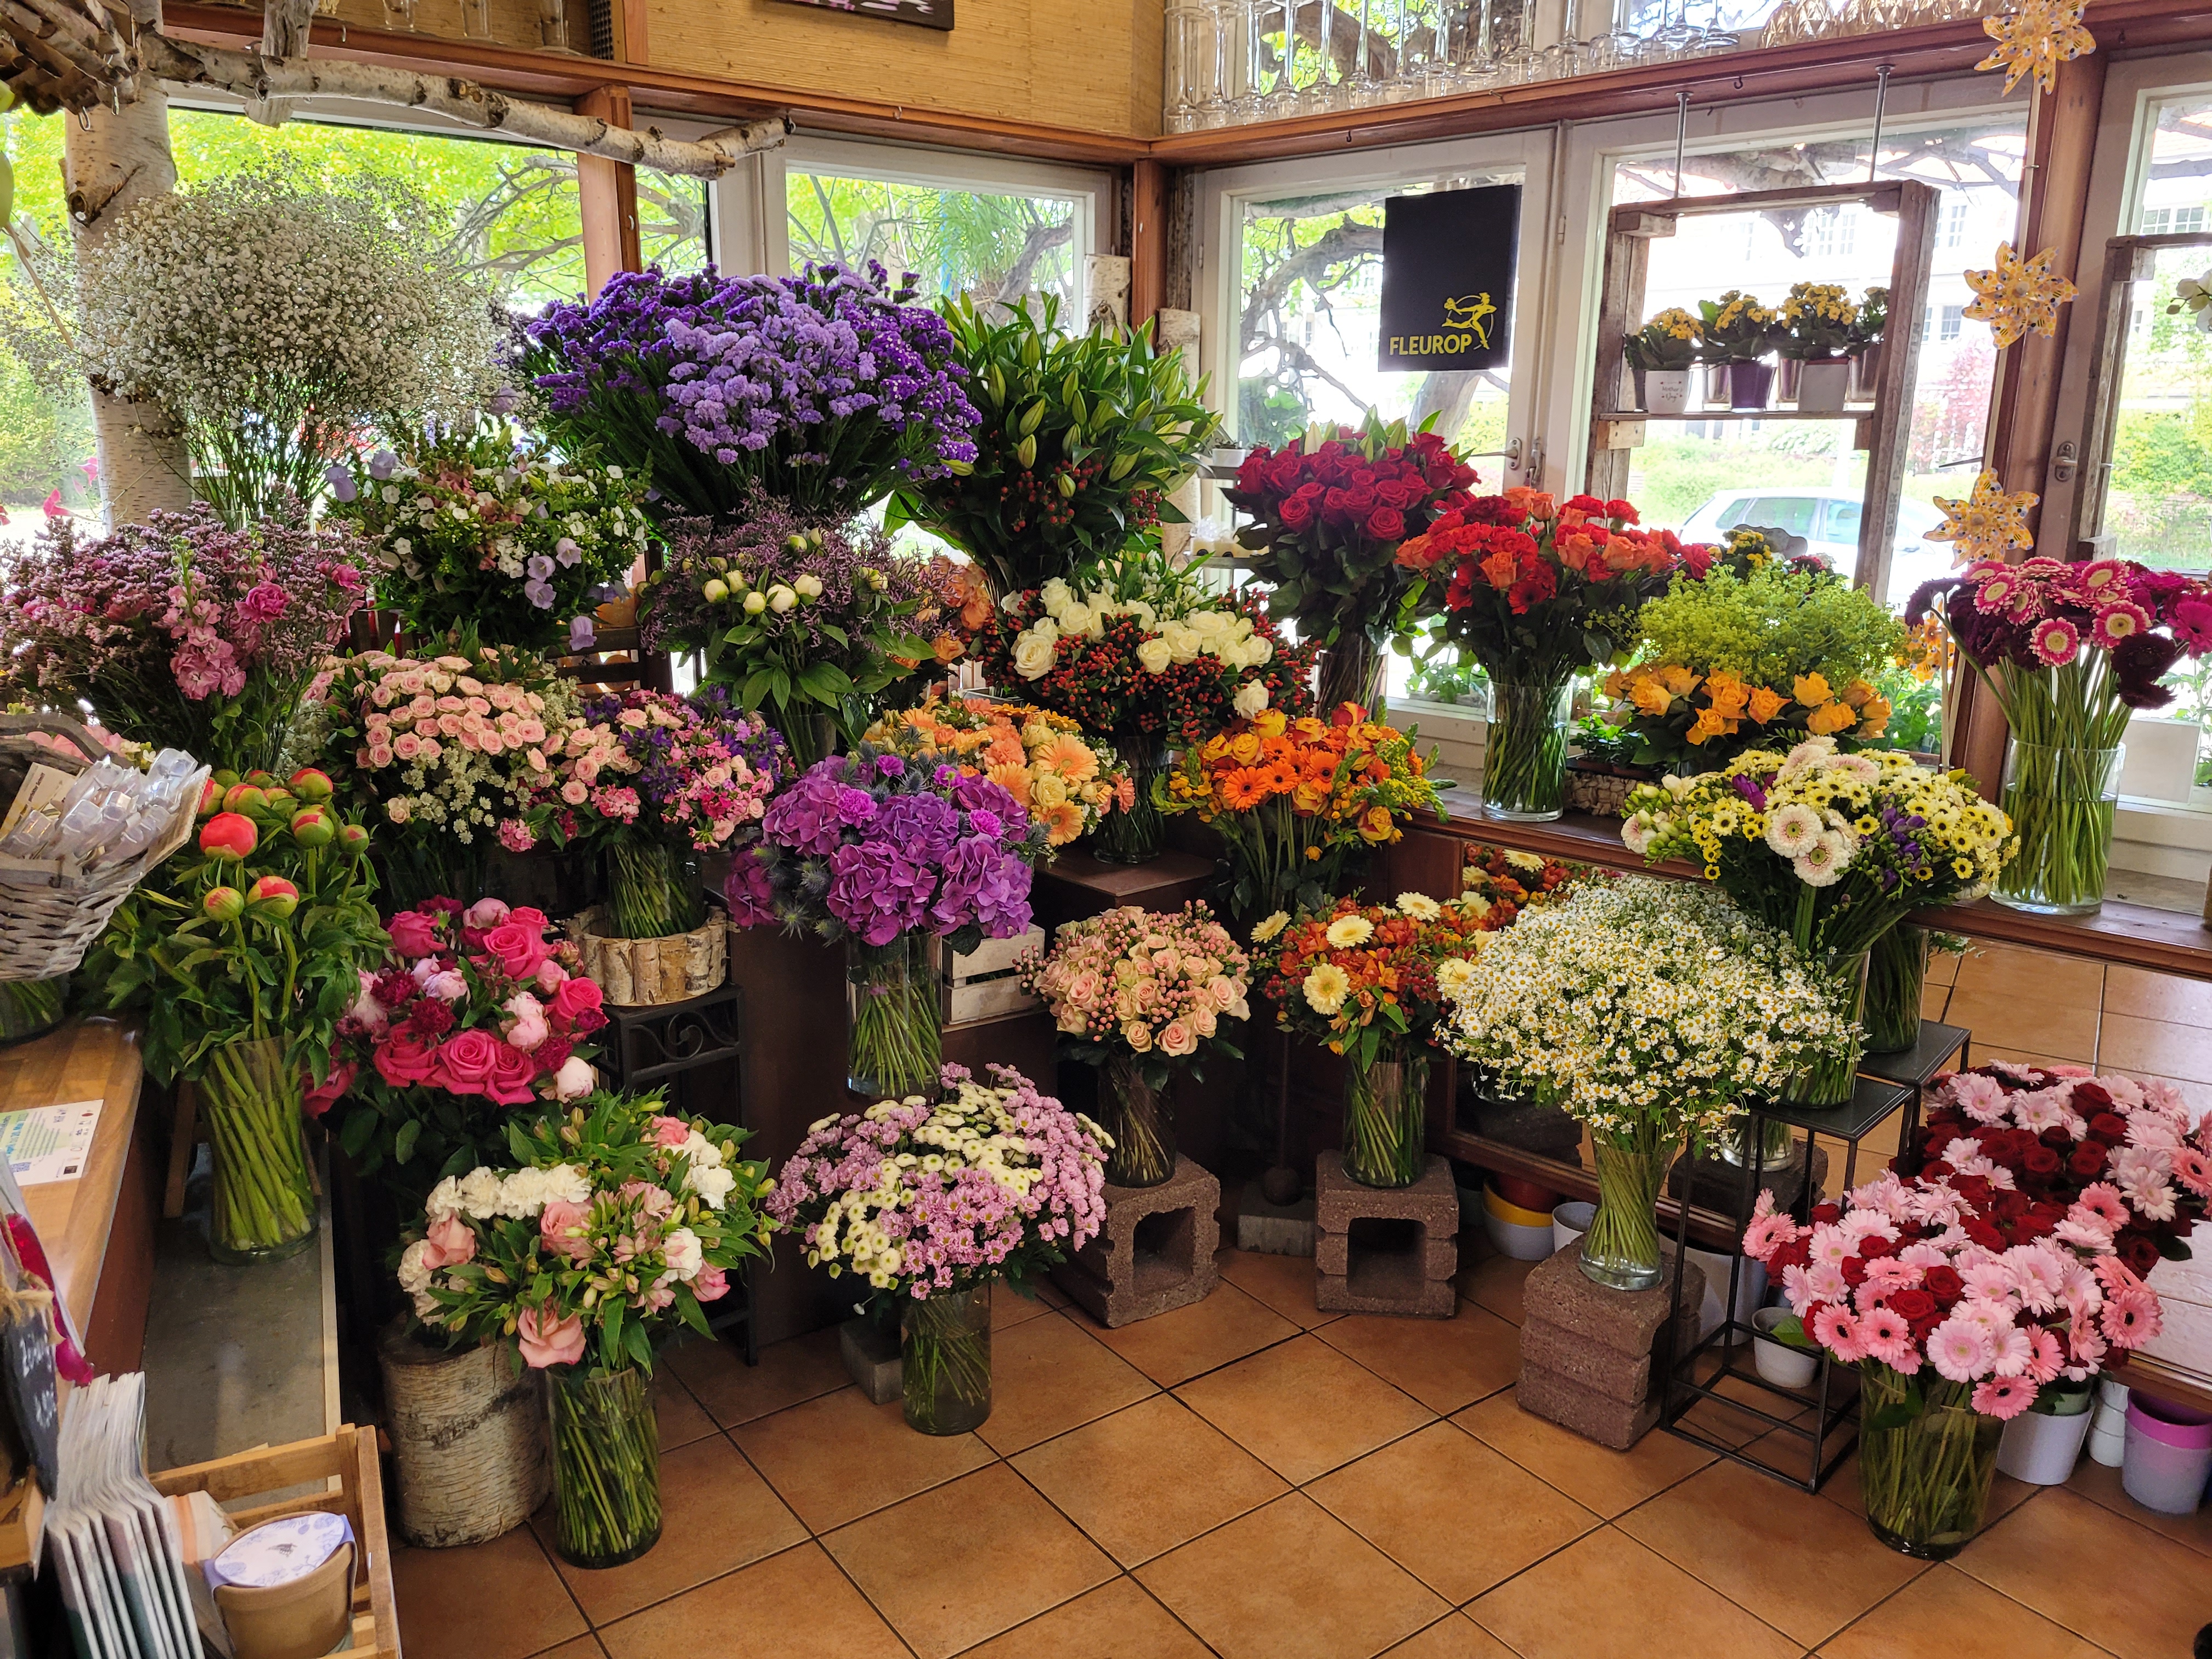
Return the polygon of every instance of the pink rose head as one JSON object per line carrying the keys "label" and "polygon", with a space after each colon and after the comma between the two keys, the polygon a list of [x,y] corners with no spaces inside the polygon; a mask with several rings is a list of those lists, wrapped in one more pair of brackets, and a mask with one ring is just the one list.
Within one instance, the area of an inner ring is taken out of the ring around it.
{"label": "pink rose head", "polygon": [[506,921],[542,934],[550,924],[550,920],[544,911],[533,907],[516,907],[507,912]]}
{"label": "pink rose head", "polygon": [[411,909],[392,916],[387,926],[395,950],[403,957],[411,958],[435,955],[441,945],[434,917]]}
{"label": "pink rose head", "polygon": [[525,1308],[518,1316],[518,1342],[526,1364],[538,1369],[580,1361],[585,1351],[585,1337],[580,1316],[572,1315],[565,1318],[555,1318],[550,1304],[544,1309]]}
{"label": "pink rose head", "polygon": [[301,1109],[309,1117],[319,1118],[347,1091],[357,1075],[357,1066],[350,1060],[335,1061],[325,1082],[304,1091]]}
{"label": "pink rose head", "polygon": [[433,1270],[459,1265],[471,1261],[476,1253],[477,1239],[474,1231],[459,1217],[449,1215],[429,1228],[426,1236],[429,1249],[423,1254],[423,1265]]}
{"label": "pink rose head", "polygon": [[690,1133],[690,1126],[683,1120],[665,1115],[657,1115],[649,1120],[653,1144],[658,1146],[672,1148],[683,1146],[688,1139]]}
{"label": "pink rose head", "polygon": [[534,1086],[539,1070],[531,1054],[508,1042],[495,1042],[493,1060],[483,1092],[495,1103],[510,1106],[527,1104],[535,1098]]}
{"label": "pink rose head", "polygon": [[550,957],[539,965],[536,977],[536,982],[541,993],[550,995],[569,978],[568,971],[557,962]]}
{"label": "pink rose head", "polygon": [[541,936],[543,923],[535,928],[514,921],[511,912],[509,920],[485,933],[482,944],[483,953],[507,976],[519,980],[534,980],[539,964],[550,954]]}
{"label": "pink rose head", "polygon": [[580,975],[568,977],[554,989],[551,1002],[552,1012],[562,1019],[573,1020],[580,1013],[600,1011],[604,1002],[603,988],[595,981]]}
{"label": "pink rose head", "polygon": [[503,1006],[512,1019],[506,1028],[506,1040],[516,1048],[527,1053],[538,1048],[550,1034],[544,1009],[536,997],[527,993],[517,993]]}
{"label": "pink rose head", "polygon": [[488,1031],[472,1029],[454,1032],[437,1048],[437,1083],[453,1094],[486,1095],[499,1051],[507,1046]]}
{"label": "pink rose head", "polygon": [[596,1072],[590,1063],[579,1056],[572,1055],[556,1072],[553,1078],[553,1089],[555,1098],[563,1103],[580,1098],[591,1092],[596,1083]]}
{"label": "pink rose head", "polygon": [[691,1284],[695,1297],[702,1303],[719,1299],[726,1293],[728,1286],[724,1269],[710,1264],[702,1267]]}
{"label": "pink rose head", "polygon": [[589,1238],[581,1235],[589,1225],[588,1206],[562,1200],[550,1200],[540,1214],[540,1236],[546,1248],[574,1260],[581,1261],[590,1254],[592,1247]]}
{"label": "pink rose head", "polygon": [[1198,1046],[1198,1034],[1190,1022],[1180,1019],[1170,1022],[1161,1032],[1160,1047],[1163,1053],[1173,1057],[1184,1057],[1195,1053]]}
{"label": "pink rose head", "polygon": [[469,906],[462,914],[466,925],[482,930],[488,930],[496,927],[507,919],[510,914],[510,908],[504,901],[493,897],[483,897]]}

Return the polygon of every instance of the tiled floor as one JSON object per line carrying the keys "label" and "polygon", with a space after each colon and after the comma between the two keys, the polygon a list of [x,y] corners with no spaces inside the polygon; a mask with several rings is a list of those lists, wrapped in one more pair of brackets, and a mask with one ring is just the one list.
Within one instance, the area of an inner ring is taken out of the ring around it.
{"label": "tiled floor", "polygon": [[[1201,1304],[1110,1333],[1066,1306],[998,1298],[993,1415],[977,1435],[932,1440],[848,1386],[828,1333],[772,1346],[751,1371],[721,1348],[695,1344],[667,1357],[659,1383],[666,1529],[660,1547],[631,1566],[592,1574],[557,1565],[538,1524],[476,1549],[398,1553],[402,1634],[413,1659],[1592,1659],[1613,1654],[1838,1659],[2182,1659],[2212,1612],[2212,1510],[2183,1520],[2145,1512],[2120,1492],[2117,1473],[2086,1462],[2067,1488],[2033,1489],[2000,1478],[1990,1525],[1955,1562],[1929,1567],[1878,1546],[1860,1517],[1851,1465],[1809,1497],[1661,1432],[1617,1455],[1517,1410],[1513,1396],[1524,1265],[1492,1255],[1471,1237],[1463,1246],[1458,1315],[1445,1323],[1317,1313],[1310,1261],[1224,1252],[1222,1287]],[[2175,1077],[2212,1107],[2212,987],[1992,950],[1930,988],[1930,1012],[1976,1028],[1978,1054],[2034,1054]],[[1741,1441],[1760,1425],[1713,1405],[1708,1426]]]}

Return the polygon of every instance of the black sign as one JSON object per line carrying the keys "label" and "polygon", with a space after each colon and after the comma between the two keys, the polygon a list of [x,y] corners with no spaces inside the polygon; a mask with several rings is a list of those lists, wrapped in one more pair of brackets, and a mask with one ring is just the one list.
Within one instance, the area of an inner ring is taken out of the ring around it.
{"label": "black sign", "polygon": [[842,11],[909,23],[947,32],[954,27],[954,0],[791,0],[790,3],[812,6],[820,9]]}
{"label": "black sign", "polygon": [[44,1495],[52,1498],[58,1476],[58,1386],[51,1327],[42,1309],[33,1306],[24,1309],[17,1319],[0,1328],[0,1368],[4,1368],[4,1395],[13,1427]]}
{"label": "black sign", "polygon": [[1508,362],[1522,188],[1516,184],[1392,198],[1384,202],[1383,266],[1381,293],[1379,368],[1387,371],[1489,368]]}

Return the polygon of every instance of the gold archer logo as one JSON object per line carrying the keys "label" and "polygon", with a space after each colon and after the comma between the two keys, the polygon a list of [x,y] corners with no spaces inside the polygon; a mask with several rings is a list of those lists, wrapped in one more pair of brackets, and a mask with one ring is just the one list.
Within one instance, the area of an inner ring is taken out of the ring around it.
{"label": "gold archer logo", "polygon": [[1446,298],[1443,302],[1443,333],[1426,336],[1390,336],[1389,349],[1393,356],[1416,357],[1456,355],[1469,349],[1490,348],[1489,326],[1498,310],[1486,290],[1461,298]]}
{"label": "gold archer logo", "polygon": [[1480,346],[1488,347],[1487,321],[1497,311],[1487,291],[1459,299],[1447,298],[1443,302],[1444,328],[1472,331]]}

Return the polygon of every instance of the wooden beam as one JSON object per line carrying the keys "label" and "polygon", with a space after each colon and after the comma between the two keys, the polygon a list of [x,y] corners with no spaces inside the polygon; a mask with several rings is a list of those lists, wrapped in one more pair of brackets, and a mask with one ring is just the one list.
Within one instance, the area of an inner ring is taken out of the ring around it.
{"label": "wooden beam", "polygon": [[[588,294],[595,297],[615,272],[642,270],[635,168],[590,155],[577,156],[581,225]],[[577,100],[577,112],[627,127],[635,125],[630,96],[626,88],[600,87]]]}
{"label": "wooden beam", "polygon": [[1140,159],[1133,165],[1131,187],[1131,283],[1128,315],[1133,326],[1152,319],[1164,303],[1168,262],[1169,167],[1158,161]]}
{"label": "wooden beam", "polygon": [[618,7],[620,54],[624,63],[642,65],[650,64],[648,13],[647,0],[621,0]]}

